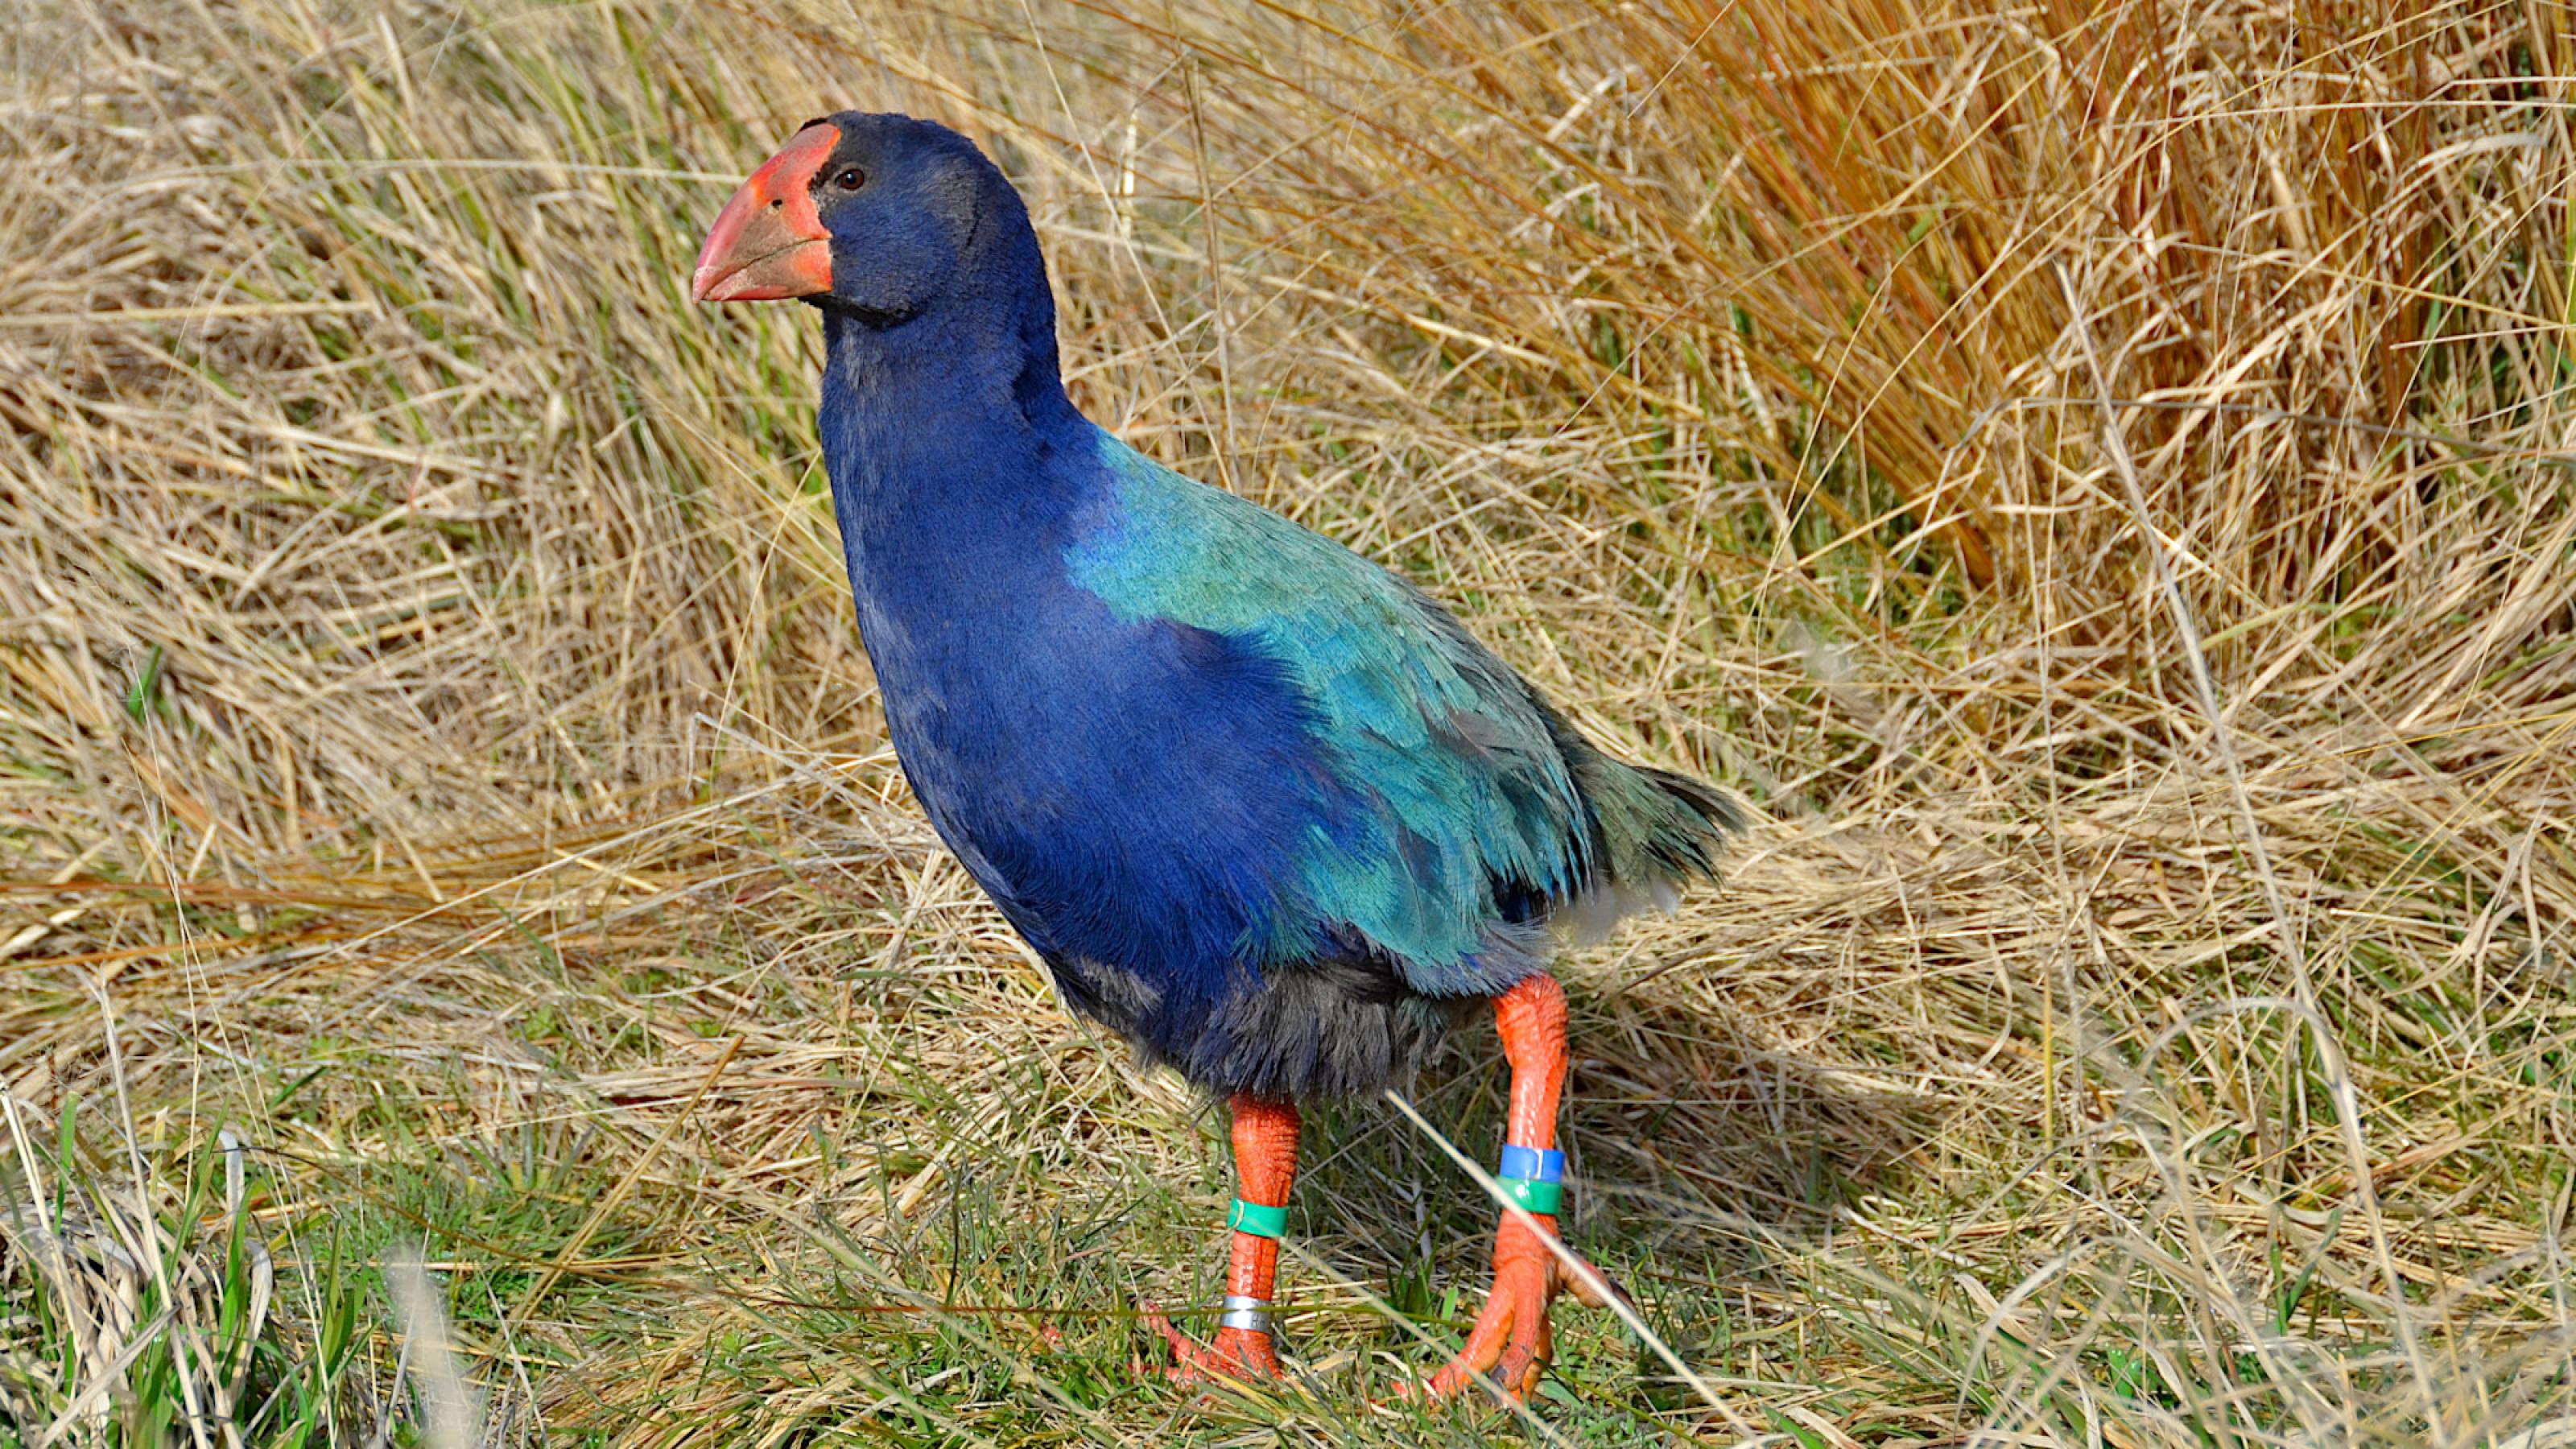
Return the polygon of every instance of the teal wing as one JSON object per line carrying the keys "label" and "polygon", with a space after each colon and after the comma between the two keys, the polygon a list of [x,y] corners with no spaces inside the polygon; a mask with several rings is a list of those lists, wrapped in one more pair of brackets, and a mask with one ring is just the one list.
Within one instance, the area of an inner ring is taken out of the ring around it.
{"label": "teal wing", "polygon": [[[1516,674],[1464,632],[1438,605],[1383,568],[1262,508],[1163,468],[1103,434],[1104,459],[1121,480],[1118,515],[1067,554],[1073,580],[1128,618],[1164,617],[1251,643],[1289,674],[1312,709],[1308,726],[1338,787],[1330,821],[1294,849],[1306,907],[1323,922],[1355,929],[1399,959],[1410,985],[1433,994],[1487,990],[1532,968],[1537,924],[1598,881],[1598,826],[1577,775],[1586,758],[1623,770],[1582,745]],[[1273,956],[1288,954],[1315,923],[1282,918]]]}

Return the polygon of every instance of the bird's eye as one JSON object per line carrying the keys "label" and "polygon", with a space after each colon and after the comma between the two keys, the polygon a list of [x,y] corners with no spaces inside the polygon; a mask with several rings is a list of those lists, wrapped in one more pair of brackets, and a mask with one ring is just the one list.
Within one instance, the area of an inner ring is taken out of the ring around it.
{"label": "bird's eye", "polygon": [[856,192],[865,184],[865,176],[860,169],[852,167],[843,169],[833,179],[833,186],[844,192]]}

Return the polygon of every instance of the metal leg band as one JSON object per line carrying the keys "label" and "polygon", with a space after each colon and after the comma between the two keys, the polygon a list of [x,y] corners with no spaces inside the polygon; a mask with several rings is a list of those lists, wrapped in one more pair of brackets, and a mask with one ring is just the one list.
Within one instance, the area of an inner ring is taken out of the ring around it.
{"label": "metal leg band", "polygon": [[1222,1298],[1222,1310],[1217,1321],[1220,1327],[1268,1335],[1271,1331],[1270,1299],[1228,1294]]}

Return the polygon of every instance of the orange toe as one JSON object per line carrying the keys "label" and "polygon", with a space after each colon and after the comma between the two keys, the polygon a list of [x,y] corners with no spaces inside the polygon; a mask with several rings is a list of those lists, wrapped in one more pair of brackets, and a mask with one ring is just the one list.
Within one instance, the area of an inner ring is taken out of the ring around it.
{"label": "orange toe", "polygon": [[1169,1368],[1138,1363],[1134,1367],[1139,1374],[1159,1375],[1180,1386],[1203,1386],[1227,1382],[1264,1382],[1278,1378],[1282,1368],[1269,1333],[1221,1326],[1211,1342],[1203,1345],[1180,1331],[1151,1304],[1145,1306],[1144,1322],[1168,1342],[1176,1362]]}
{"label": "orange toe", "polygon": [[[1517,1217],[1507,1217],[1497,1235],[1493,1290],[1459,1354],[1433,1376],[1422,1391],[1430,1398],[1452,1398],[1481,1379],[1489,1379],[1508,1400],[1525,1400],[1534,1393],[1553,1357],[1550,1305],[1561,1290],[1580,1281],[1567,1273],[1544,1241]],[[1552,1221],[1540,1217],[1539,1222],[1552,1228]]]}

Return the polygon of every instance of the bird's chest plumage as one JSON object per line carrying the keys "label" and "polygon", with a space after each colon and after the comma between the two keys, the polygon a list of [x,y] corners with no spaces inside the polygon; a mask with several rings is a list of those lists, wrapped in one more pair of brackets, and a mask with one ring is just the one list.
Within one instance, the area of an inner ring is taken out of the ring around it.
{"label": "bird's chest plumage", "polygon": [[879,679],[890,730],[910,784],[941,835],[1034,947],[1063,968],[1174,1006],[1225,996],[1232,978],[1269,953],[1297,886],[1294,854],[1317,826],[1319,767],[1298,695],[1273,663],[1238,640],[1164,619],[1123,618],[1069,576],[1065,544],[1081,533],[1084,503],[1032,508],[1026,495],[950,502],[918,488],[908,495],[851,500],[843,514],[861,630]]}

